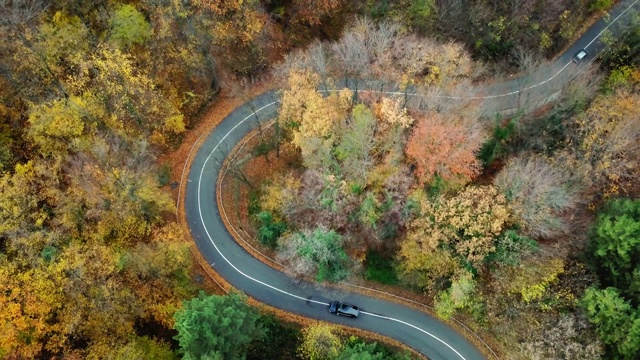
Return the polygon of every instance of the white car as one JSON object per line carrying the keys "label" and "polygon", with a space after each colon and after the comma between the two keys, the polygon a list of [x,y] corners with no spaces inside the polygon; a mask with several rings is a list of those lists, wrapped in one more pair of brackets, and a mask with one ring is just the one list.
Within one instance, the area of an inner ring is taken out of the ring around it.
{"label": "white car", "polygon": [[574,56],[573,61],[573,62],[577,63],[581,61],[586,57],[588,53],[583,49],[582,49]]}
{"label": "white car", "polygon": [[359,314],[359,308],[353,305],[348,304],[337,301],[332,301],[329,305],[329,312],[338,315],[357,318]]}

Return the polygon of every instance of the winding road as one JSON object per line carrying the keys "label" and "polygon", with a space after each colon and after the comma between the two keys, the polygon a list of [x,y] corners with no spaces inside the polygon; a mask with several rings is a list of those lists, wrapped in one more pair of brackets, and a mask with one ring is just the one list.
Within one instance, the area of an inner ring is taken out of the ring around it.
{"label": "winding road", "polygon": [[[217,183],[223,162],[233,147],[261,122],[273,118],[277,110],[277,96],[275,92],[268,92],[251,100],[251,107],[248,103],[232,111],[210,134],[201,137],[203,142],[193,157],[185,184],[184,210],[192,237],[202,255],[215,270],[231,284],[253,298],[266,304],[308,317],[368,330],[398,340],[434,360],[466,360],[485,359],[484,355],[463,336],[447,325],[428,315],[415,309],[358,293],[296,280],[266,265],[248,253],[238,245],[223,222],[216,200],[219,190]],[[472,93],[470,97],[482,99],[498,111],[510,111],[522,105],[524,100],[531,105],[543,101],[559,91],[568,80],[579,73],[586,62],[592,61],[605,46],[599,40],[605,28],[614,32],[629,14],[638,10],[640,0],[628,0],[620,3],[611,11],[608,22],[601,20],[588,29],[582,37],[550,66],[546,67],[524,77],[492,86]],[[328,313],[328,302],[335,299],[359,305],[363,314],[357,319],[339,317]],[[574,64],[570,59],[581,49],[586,49],[589,55],[581,64]]]}

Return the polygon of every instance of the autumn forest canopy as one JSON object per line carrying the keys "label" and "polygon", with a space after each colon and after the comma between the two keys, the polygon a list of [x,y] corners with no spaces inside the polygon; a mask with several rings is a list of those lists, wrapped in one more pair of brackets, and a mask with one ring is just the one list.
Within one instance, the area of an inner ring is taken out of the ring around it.
{"label": "autumn forest canopy", "polygon": [[[617,38],[605,37],[609,48],[595,65],[566,85],[560,97],[540,110],[524,107],[506,115],[497,104],[468,97],[489,82],[502,82],[502,74],[534,71],[576,39],[584,25],[613,5],[614,1],[352,1],[303,0],[86,2],[21,0],[0,2],[0,358],[163,358],[259,359],[261,355],[285,359],[411,358],[321,323],[308,324],[302,330],[252,306],[241,293],[224,294],[202,282],[186,230],[178,220],[171,188],[182,163],[173,161],[189,131],[197,129],[204,114],[230,98],[249,99],[254,83],[280,89],[278,113],[231,167],[229,191],[238,191],[237,207],[248,210],[239,216],[259,247],[285,265],[288,274],[323,282],[354,281],[412,294],[445,320],[455,316],[489,340],[506,359],[636,359],[640,353],[640,166],[640,14],[630,10],[629,23]],[[250,166],[270,171],[248,173]],[[407,90],[418,95],[387,94]]]}

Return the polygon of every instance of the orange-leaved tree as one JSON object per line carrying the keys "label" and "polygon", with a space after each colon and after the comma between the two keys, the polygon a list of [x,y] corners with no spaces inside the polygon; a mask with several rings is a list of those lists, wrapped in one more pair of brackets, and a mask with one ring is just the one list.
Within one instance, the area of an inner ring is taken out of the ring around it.
{"label": "orange-leaved tree", "polygon": [[416,175],[420,182],[426,183],[431,182],[436,174],[446,181],[459,181],[468,182],[480,173],[480,164],[475,155],[486,137],[478,123],[456,116],[447,116],[434,112],[417,115],[417,123],[405,147],[405,152],[409,159],[416,167]]}

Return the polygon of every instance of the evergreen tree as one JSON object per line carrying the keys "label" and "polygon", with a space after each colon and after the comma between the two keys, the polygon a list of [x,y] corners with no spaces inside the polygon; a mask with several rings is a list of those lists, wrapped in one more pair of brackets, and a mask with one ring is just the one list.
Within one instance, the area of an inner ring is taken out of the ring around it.
{"label": "evergreen tree", "polygon": [[259,316],[258,312],[246,303],[246,296],[236,293],[229,294],[225,296],[218,296],[214,295],[208,296],[201,292],[198,297],[184,303],[184,307],[175,314],[175,328],[178,332],[177,339],[180,346],[180,352],[184,354],[184,359],[245,359],[248,343],[264,334],[256,322]]}

